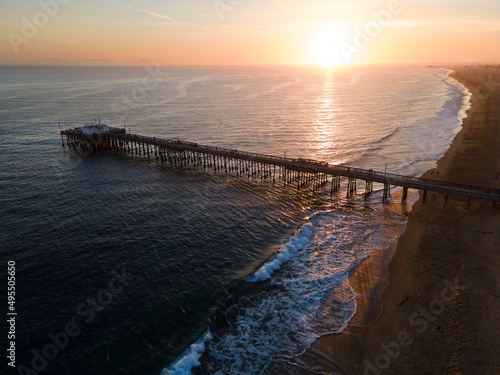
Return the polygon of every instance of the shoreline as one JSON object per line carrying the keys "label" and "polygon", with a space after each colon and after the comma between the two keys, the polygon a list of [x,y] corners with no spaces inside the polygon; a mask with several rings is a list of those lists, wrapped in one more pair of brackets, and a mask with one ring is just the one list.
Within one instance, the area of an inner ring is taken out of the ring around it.
{"label": "shoreline", "polygon": [[[301,365],[307,365],[298,372],[310,373],[306,369],[314,369],[316,364],[320,368],[329,368],[339,374],[363,374],[365,369],[365,358],[368,354],[368,360],[374,362],[376,357],[380,354],[380,343],[390,343],[397,335],[387,339],[377,331],[374,338],[367,336],[367,332],[371,332],[381,321],[381,316],[387,315],[387,311],[381,313],[382,309],[386,309],[388,301],[385,295],[394,281],[393,263],[397,257],[401,258],[401,247],[407,248],[407,243],[401,245],[403,237],[410,236],[413,241],[416,236],[407,234],[415,230],[409,227],[410,217],[413,211],[418,210],[421,203],[421,198],[413,200],[409,215],[405,205],[397,204],[398,192],[394,192],[386,209],[400,212],[404,211],[407,215],[407,224],[400,224],[397,229],[398,237],[397,243],[389,247],[375,251],[358,266],[349,272],[349,283],[358,296],[356,297],[357,309],[345,330],[339,333],[326,335],[319,338],[300,356]],[[437,161],[438,167],[429,170],[421,176],[425,178],[438,178],[431,173],[438,170],[441,162],[449,154],[450,150],[464,131],[466,120],[478,109],[473,106],[467,111],[467,115],[459,126],[460,131],[454,136],[453,140],[446,153]],[[437,205],[432,205],[432,209],[440,209],[444,197],[437,195]],[[408,303],[409,297],[405,296],[398,303],[398,307]],[[298,369],[293,366],[287,370],[295,374]],[[433,198],[429,196],[425,206],[430,206]],[[461,83],[472,92],[470,88],[461,81],[455,78],[457,82]],[[407,373],[397,368],[394,373]],[[451,201],[456,198],[451,198],[448,206],[457,203]],[[390,373],[384,371],[377,368],[380,373]],[[393,304],[395,299],[390,299]],[[443,170],[440,176],[444,176]],[[419,197],[420,193],[414,193]],[[463,202],[457,198],[463,206]]]}
{"label": "shoreline", "polygon": [[[421,336],[415,330],[415,324],[421,331],[424,324],[415,319],[409,322],[410,317],[422,306],[426,305],[425,298],[414,296],[417,292],[428,296],[427,305],[435,299],[435,295],[447,285],[444,281],[453,282],[458,275],[452,272],[440,274],[441,269],[435,269],[433,259],[421,259],[423,263],[431,263],[431,270],[426,267],[427,273],[416,270],[412,263],[422,238],[430,229],[439,236],[441,220],[440,212],[449,216],[466,215],[471,212],[477,213],[472,220],[481,227],[481,217],[492,211],[485,202],[473,202],[468,210],[468,203],[459,198],[452,198],[443,209],[444,197],[432,194],[423,207],[421,193],[419,199],[414,203],[396,244],[391,248],[376,251],[349,274],[349,282],[356,293],[357,311],[344,332],[320,337],[303,356],[308,363],[325,363],[332,362],[346,374],[423,373],[437,373],[435,364],[441,357],[433,353],[432,345],[427,345],[435,339],[426,338],[430,333],[428,328],[432,322],[428,322]],[[488,123],[482,115],[487,112],[500,114],[500,108],[490,109],[487,102],[479,99],[500,97],[499,89],[495,93],[488,87],[488,95],[480,95],[485,88],[483,80],[477,81],[485,72],[480,69],[453,68],[448,76],[463,85],[472,94],[460,130],[455,136],[445,154],[437,161],[437,165],[423,174],[424,178],[442,178],[452,182],[480,184],[493,187],[491,175],[468,162],[468,156],[459,160],[472,136],[468,133],[475,128],[485,130],[477,136],[475,154],[479,155],[478,151],[491,129],[484,129]],[[442,322],[434,328],[443,337],[437,346],[445,349],[451,340],[456,348],[461,347],[462,336],[446,335],[453,327]],[[413,290],[413,278],[434,280],[435,294],[430,281],[424,290]],[[448,367],[443,373],[452,373],[458,369],[456,355],[451,355]],[[500,160],[500,148],[495,148],[493,139],[490,160]],[[491,228],[500,228],[498,215],[493,214]],[[410,338],[402,344],[412,343],[407,351],[397,338],[406,338],[406,332]],[[454,236],[443,236],[440,242],[454,241]],[[500,175],[498,162],[492,169],[496,176]],[[438,218],[430,223],[426,222],[436,212]],[[478,173],[469,178],[471,167]],[[460,314],[450,308],[449,316]],[[499,136],[496,131],[496,144],[500,144]],[[500,290],[496,296],[500,305]],[[457,352],[448,346],[447,352]],[[500,352],[498,341],[494,347]],[[492,232],[478,230],[479,234]],[[446,312],[440,312],[435,320]],[[495,116],[497,124],[500,116]]]}
{"label": "shoreline", "polygon": [[[300,357],[301,363],[308,363],[310,368],[314,368],[314,364],[319,364],[322,369],[330,367],[337,370],[339,374],[361,374],[363,370],[363,363],[365,355],[365,351],[361,340],[363,333],[369,325],[375,323],[382,308],[381,294],[389,283],[388,278],[389,273],[387,266],[396,251],[396,243],[389,247],[375,251],[358,266],[349,272],[349,283],[354,291],[358,295],[356,298],[357,310],[345,329],[341,333],[328,334],[317,339]],[[404,231],[404,225],[400,226],[400,236]]]}
{"label": "shoreline", "polygon": [[[366,363],[359,363],[355,373],[377,374],[436,373],[493,374],[500,364],[500,328],[500,296],[498,271],[500,264],[499,246],[500,242],[498,209],[493,210],[491,204],[473,201],[470,207],[465,199],[452,198],[444,208],[443,196],[433,195],[423,206],[421,198],[415,204],[409,216],[405,233],[399,238],[396,251],[389,265],[388,285],[382,295],[383,309],[377,321],[366,328],[361,337],[366,354]],[[422,177],[442,178],[452,182],[498,187],[500,151],[500,90],[484,84],[492,73],[495,77],[494,82],[499,82],[500,71],[480,69],[456,68],[449,76],[462,84],[472,93],[471,106],[459,132],[448,150],[438,162],[436,168],[427,171]],[[460,292],[451,300],[444,300],[439,297],[451,282]]]}

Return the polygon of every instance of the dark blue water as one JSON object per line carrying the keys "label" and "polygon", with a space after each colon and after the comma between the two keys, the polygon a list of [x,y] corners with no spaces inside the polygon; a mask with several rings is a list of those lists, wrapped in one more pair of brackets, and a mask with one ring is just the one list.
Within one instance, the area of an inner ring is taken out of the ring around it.
{"label": "dark blue water", "polygon": [[[230,69],[2,67],[0,71],[0,171],[1,263],[5,266],[0,289],[5,296],[7,261],[16,262],[16,370],[5,366],[9,374],[30,368],[42,374],[158,374],[191,353],[184,351],[210,329],[213,334],[203,350],[216,360],[202,366],[208,373],[259,373],[273,361],[292,361],[320,335],[341,331],[355,310],[355,296],[347,281],[347,272],[372,252],[395,241],[404,217],[385,208],[377,197],[365,203],[361,196],[348,200],[341,196],[331,199],[328,194],[313,195],[266,184],[187,169],[170,168],[136,157],[112,155],[82,156],[61,146],[58,121],[63,129],[100,119],[112,125],[131,127],[133,132],[279,155],[308,157],[382,170],[388,161],[392,172],[421,174],[444,152],[459,122],[457,116],[463,105],[464,91],[440,70],[390,69],[374,71],[328,71],[292,68],[234,68]],[[259,284],[253,275],[277,249],[280,262],[261,293],[247,292],[246,284]],[[215,337],[223,325],[228,336]],[[233,317],[230,325],[224,324],[227,315]]]}

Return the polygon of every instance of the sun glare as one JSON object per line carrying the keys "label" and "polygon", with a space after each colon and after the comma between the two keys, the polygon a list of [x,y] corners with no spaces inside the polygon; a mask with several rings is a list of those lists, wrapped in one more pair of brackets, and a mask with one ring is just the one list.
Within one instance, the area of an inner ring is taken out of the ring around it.
{"label": "sun glare", "polygon": [[344,55],[342,54],[340,46],[342,42],[345,39],[341,32],[326,32],[321,34],[320,34],[313,39],[310,52],[310,61],[312,64],[330,67],[345,65],[349,63]]}

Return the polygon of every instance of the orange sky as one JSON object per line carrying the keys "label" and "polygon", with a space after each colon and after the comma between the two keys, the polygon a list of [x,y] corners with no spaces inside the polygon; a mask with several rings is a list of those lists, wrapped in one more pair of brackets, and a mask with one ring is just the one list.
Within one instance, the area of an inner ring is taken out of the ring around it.
{"label": "orange sky", "polygon": [[164,0],[126,1],[28,0],[21,2],[13,0],[1,0],[3,9],[0,18],[0,63],[33,63],[56,59],[68,62],[137,63],[150,62],[181,65],[256,64],[307,64],[338,65],[352,63],[500,63],[500,3],[496,0],[461,1],[359,0],[344,1],[334,0],[287,1],[267,0],[186,0],[179,2]]}

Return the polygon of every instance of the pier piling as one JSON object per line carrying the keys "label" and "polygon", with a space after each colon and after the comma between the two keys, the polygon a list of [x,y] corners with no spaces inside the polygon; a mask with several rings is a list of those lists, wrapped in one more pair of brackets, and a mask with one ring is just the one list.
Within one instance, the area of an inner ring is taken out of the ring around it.
{"label": "pier piling", "polygon": [[403,187],[403,190],[401,203],[404,203],[406,201],[408,192],[408,188],[407,187]]}
{"label": "pier piling", "polygon": [[95,153],[109,152],[143,156],[155,160],[163,165],[200,168],[218,173],[233,174],[239,177],[246,177],[250,180],[281,182],[285,188],[293,183],[298,190],[305,187],[319,193],[331,177],[330,197],[341,188],[341,177],[347,177],[347,197],[353,195],[357,188],[357,180],[365,180],[365,200],[373,191],[373,183],[383,183],[383,200],[391,196],[391,185],[403,187],[402,202],[406,201],[409,188],[423,191],[422,205],[426,200],[428,191],[445,194],[445,207],[450,195],[469,197],[468,208],[472,198],[492,201],[494,203],[500,201],[500,190],[496,188],[475,187],[439,181],[343,166],[308,159],[280,157],[200,145],[196,143],[168,140],[125,133],[124,129],[111,128],[106,133],[87,135],[76,129],[60,131],[62,146],[79,151]]}

